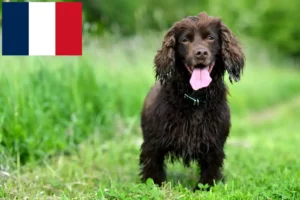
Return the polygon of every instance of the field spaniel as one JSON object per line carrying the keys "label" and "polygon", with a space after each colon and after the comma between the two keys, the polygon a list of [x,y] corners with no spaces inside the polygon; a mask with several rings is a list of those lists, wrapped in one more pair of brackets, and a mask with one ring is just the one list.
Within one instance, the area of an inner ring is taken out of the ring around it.
{"label": "field spaniel", "polygon": [[175,23],[165,35],[161,48],[154,58],[156,82],[149,92],[145,100],[142,112],[141,121],[143,136],[143,143],[141,147],[140,162],[142,182],[151,177],[155,184],[161,185],[166,180],[165,159],[168,158],[172,162],[179,159],[187,168],[193,160],[198,164],[201,170],[199,181],[194,189],[199,189],[198,183],[211,187],[216,182],[224,180],[222,169],[225,156],[224,145],[229,134],[231,125],[230,118],[230,111],[227,101],[228,90],[225,84],[224,77],[225,71],[228,71],[230,83],[239,81],[244,67],[245,57],[238,40],[227,26],[219,18],[208,16],[204,11],[196,16],[188,16]]}

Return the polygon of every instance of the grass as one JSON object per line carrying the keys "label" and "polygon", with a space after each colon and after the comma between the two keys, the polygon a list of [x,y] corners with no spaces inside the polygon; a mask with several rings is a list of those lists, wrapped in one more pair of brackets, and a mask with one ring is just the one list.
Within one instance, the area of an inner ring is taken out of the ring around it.
{"label": "grass", "polygon": [[131,40],[115,42],[113,38],[106,38],[86,47],[83,58],[13,58],[5,57],[1,59],[0,79],[0,99],[2,106],[0,110],[0,199],[212,199],[300,199],[300,153],[298,149],[300,141],[298,120],[300,116],[300,72],[288,66],[283,67],[273,62],[260,62],[248,51],[248,64],[241,82],[229,86],[231,93],[229,100],[232,112],[232,130],[226,146],[225,173],[227,177],[227,183],[217,185],[212,191],[192,193],[190,190],[198,178],[196,165],[189,169],[185,169],[178,163],[168,166],[168,182],[161,188],[154,186],[150,180],[147,184],[140,184],[138,174],[139,170],[138,163],[139,150],[141,142],[141,134],[139,124],[139,114],[144,96],[153,81],[153,57],[160,42],[160,38],[149,36],[144,40],[138,37]]}

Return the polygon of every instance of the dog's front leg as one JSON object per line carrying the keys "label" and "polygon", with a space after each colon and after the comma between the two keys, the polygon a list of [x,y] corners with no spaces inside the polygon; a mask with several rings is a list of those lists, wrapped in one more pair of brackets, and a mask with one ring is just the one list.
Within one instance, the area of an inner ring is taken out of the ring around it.
{"label": "dog's front leg", "polygon": [[161,187],[162,182],[166,180],[166,175],[164,163],[164,152],[160,151],[153,146],[144,142],[142,145],[142,150],[140,156],[140,161],[141,171],[140,175],[142,176],[142,181],[145,182],[148,178],[152,178],[155,184],[157,184]]}
{"label": "dog's front leg", "polygon": [[204,185],[208,184],[208,190],[216,183],[223,179],[224,179],[222,172],[223,164],[223,163],[225,156],[224,151],[219,149],[210,149],[208,153],[202,155],[198,162],[201,170],[200,175],[200,179],[197,185],[194,189],[194,191],[200,189],[198,185],[200,183]]}

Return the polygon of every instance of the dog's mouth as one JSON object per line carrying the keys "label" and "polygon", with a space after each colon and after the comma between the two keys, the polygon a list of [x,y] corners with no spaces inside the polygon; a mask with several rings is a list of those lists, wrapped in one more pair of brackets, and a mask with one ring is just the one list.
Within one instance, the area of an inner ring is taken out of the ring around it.
{"label": "dog's mouth", "polygon": [[210,76],[210,74],[213,68],[215,63],[214,62],[208,65],[200,64],[194,66],[193,68],[189,66],[185,63],[185,66],[190,74],[191,74],[190,83],[191,87],[195,90],[198,90],[202,88],[208,87],[212,80]]}

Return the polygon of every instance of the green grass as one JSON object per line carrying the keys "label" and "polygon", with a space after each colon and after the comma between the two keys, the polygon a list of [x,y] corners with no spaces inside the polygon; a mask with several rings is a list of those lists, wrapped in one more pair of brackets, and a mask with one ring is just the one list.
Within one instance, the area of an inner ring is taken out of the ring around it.
{"label": "green grass", "polygon": [[0,96],[1,107],[0,114],[0,199],[174,199],[300,199],[300,153],[299,149],[300,139],[299,131],[300,105],[300,72],[290,66],[284,66],[271,62],[254,61],[255,55],[247,51],[248,60],[242,81],[229,86],[231,94],[229,100],[232,113],[232,131],[226,147],[225,173],[227,177],[227,183],[218,185],[212,191],[194,193],[190,191],[198,178],[196,165],[189,169],[184,169],[180,163],[173,165],[168,164],[168,183],[161,188],[154,186],[150,181],[146,184],[140,184],[138,175],[139,171],[138,161],[141,138],[139,123],[139,116],[144,96],[153,82],[153,58],[161,37],[149,36],[144,40],[138,38],[115,42],[114,38],[107,38],[87,47],[83,58],[13,58],[5,57],[1,59],[0,80],[1,91]]}

